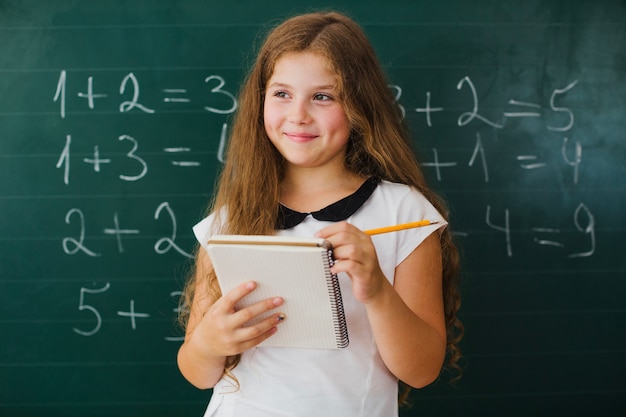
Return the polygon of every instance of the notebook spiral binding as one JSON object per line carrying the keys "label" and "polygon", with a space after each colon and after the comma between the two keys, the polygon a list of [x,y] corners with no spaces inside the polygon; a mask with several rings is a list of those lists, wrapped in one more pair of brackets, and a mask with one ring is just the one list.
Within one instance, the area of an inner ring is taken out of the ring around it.
{"label": "notebook spiral binding", "polygon": [[[347,325],[340,287],[337,275],[327,271],[331,279],[327,283],[331,304],[333,307],[333,319],[338,349],[348,347],[349,341]],[[332,248],[327,249],[328,263],[328,269],[333,266],[335,261],[333,255]]]}

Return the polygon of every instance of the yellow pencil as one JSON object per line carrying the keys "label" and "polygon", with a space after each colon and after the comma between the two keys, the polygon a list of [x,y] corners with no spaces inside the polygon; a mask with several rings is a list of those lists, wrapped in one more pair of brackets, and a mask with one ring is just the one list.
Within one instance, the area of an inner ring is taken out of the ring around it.
{"label": "yellow pencil", "polygon": [[437,221],[423,220],[413,222],[395,225],[373,229],[367,230],[363,232],[369,235],[374,235],[396,231],[425,226],[438,223]]}

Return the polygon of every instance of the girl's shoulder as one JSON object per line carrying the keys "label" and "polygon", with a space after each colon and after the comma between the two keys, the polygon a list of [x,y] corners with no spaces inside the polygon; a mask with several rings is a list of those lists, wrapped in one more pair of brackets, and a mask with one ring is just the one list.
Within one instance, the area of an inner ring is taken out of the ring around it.
{"label": "girl's shoulder", "polygon": [[398,216],[397,221],[401,221],[408,222],[415,221],[415,217],[426,218],[439,222],[442,224],[446,223],[443,217],[428,199],[424,195],[421,191],[410,185],[381,180],[376,190],[377,196],[376,201],[380,204],[387,210],[395,210]]}
{"label": "girl's shoulder", "polygon": [[420,191],[413,187],[407,184],[391,182],[386,180],[381,180],[377,188],[377,191],[389,197],[393,197],[395,199],[413,196],[411,197],[427,200],[424,196]]}
{"label": "girl's shoulder", "polygon": [[393,182],[384,179],[379,181],[379,187],[387,190],[396,191],[404,191],[413,189],[412,187],[406,184]]}

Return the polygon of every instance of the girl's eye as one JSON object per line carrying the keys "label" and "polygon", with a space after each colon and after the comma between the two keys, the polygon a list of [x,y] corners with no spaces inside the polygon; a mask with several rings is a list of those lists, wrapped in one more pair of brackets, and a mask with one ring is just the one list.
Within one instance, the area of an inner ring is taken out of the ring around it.
{"label": "girl's eye", "polygon": [[314,95],[314,100],[324,101],[328,101],[332,100],[332,97],[326,94],[320,93],[318,93]]}
{"label": "girl's eye", "polygon": [[276,97],[281,98],[287,98],[288,96],[288,94],[284,91],[277,91],[272,94]]}

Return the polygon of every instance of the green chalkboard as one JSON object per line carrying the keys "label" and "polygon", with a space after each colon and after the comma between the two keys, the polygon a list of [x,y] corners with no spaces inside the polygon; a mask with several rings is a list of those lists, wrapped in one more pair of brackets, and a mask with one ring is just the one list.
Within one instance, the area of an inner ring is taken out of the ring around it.
{"label": "green chalkboard", "polygon": [[626,135],[626,2],[617,0],[351,1],[235,1],[167,0],[55,1],[0,0],[0,416],[201,416],[211,392],[196,390],[179,375],[175,361],[181,334],[175,323],[177,301],[195,243],[190,228],[203,216],[220,166],[221,151],[236,103],[235,97],[259,36],[270,24],[294,13],[321,8],[344,10],[363,25],[379,54],[420,151],[419,155],[431,184],[447,198],[452,210],[452,226],[463,255],[464,378],[455,386],[442,382],[412,394],[413,407],[402,411],[402,416],[618,416],[626,412],[626,300]]}

